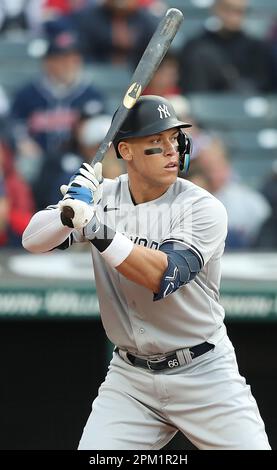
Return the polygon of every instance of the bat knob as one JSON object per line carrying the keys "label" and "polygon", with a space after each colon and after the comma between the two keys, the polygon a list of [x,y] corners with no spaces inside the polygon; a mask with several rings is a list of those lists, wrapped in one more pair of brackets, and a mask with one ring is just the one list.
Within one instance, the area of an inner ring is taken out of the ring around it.
{"label": "bat knob", "polygon": [[73,219],[74,217],[74,210],[69,206],[64,206],[62,210],[62,212],[64,216],[65,217],[69,219]]}

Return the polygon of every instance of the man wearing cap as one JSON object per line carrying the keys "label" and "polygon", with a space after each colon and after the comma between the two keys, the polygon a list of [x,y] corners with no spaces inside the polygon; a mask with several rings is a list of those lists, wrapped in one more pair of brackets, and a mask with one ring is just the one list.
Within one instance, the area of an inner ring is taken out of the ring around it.
{"label": "man wearing cap", "polygon": [[[44,161],[38,181],[34,189],[37,205],[37,209],[44,209],[47,205],[56,203],[60,196],[59,187],[66,181],[68,181],[71,175],[76,172],[83,162],[91,163],[92,159],[96,152],[98,147],[107,133],[110,126],[112,117],[106,114],[91,115],[88,106],[81,110],[80,116],[73,128],[69,139],[63,147],[62,151],[49,155],[48,159]],[[111,148],[105,158],[103,166],[103,176],[109,178],[114,178],[120,175],[123,171],[123,166],[119,160],[115,158],[113,148]]]}
{"label": "man wearing cap", "polygon": [[141,6],[139,0],[104,0],[88,7],[75,16],[74,21],[81,38],[82,52],[88,61],[94,61],[99,63],[122,64],[133,67],[137,64],[157,26],[159,16],[148,9]]}
{"label": "man wearing cap", "polygon": [[[69,136],[73,126],[77,119],[81,108],[88,102],[95,115],[104,109],[104,98],[96,88],[86,82],[82,75],[82,60],[79,51],[79,45],[76,35],[68,31],[63,31],[50,38],[43,58],[41,75],[18,91],[15,97],[12,107],[12,118],[15,124],[13,132],[18,154],[23,161],[21,166],[24,174],[27,167],[31,172],[35,173],[34,168],[38,169],[42,160],[42,156],[46,157],[61,146]],[[37,174],[31,174],[27,172],[25,176],[33,182],[37,179]],[[29,166],[25,160],[33,156]]]}

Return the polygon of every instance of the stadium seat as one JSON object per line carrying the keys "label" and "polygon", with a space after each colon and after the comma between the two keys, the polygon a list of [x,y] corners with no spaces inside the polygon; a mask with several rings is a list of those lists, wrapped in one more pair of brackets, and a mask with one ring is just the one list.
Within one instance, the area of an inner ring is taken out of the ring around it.
{"label": "stadium seat", "polygon": [[119,105],[130,83],[132,73],[130,69],[121,66],[121,67],[108,64],[94,64],[86,66],[86,75],[93,85],[95,86],[104,94],[107,107],[107,112],[113,114]]}
{"label": "stadium seat", "polygon": [[28,41],[15,41],[10,39],[0,38],[0,61],[1,65],[0,78],[0,83],[9,95],[13,94],[17,88],[21,87],[24,83],[32,79],[38,72],[40,68],[40,64],[38,59],[31,56],[28,51]]}
{"label": "stadium seat", "polygon": [[17,58],[25,58],[28,54],[28,43],[25,39],[19,40],[15,40],[1,37],[0,40],[0,59],[1,61],[14,60]]}
{"label": "stadium seat", "polygon": [[[266,40],[268,39],[269,32],[270,32],[274,24],[275,19],[273,14],[272,16],[269,12],[264,11],[260,12],[258,11],[254,11],[249,13],[245,19],[244,24],[244,31],[250,35],[259,39]],[[277,7],[277,1],[276,4]]]}
{"label": "stadium seat", "polygon": [[[249,131],[233,130],[228,133],[228,139],[224,139],[227,146],[229,157],[235,170],[246,183],[253,187],[258,188],[260,187],[262,182],[270,172],[274,161],[277,159],[277,129],[275,132],[275,137],[270,136],[271,131],[274,135],[274,130],[267,129],[263,129],[260,131]],[[267,130],[269,133],[267,138],[266,136]]]}
{"label": "stadium seat", "polygon": [[185,16],[185,17],[190,16],[194,16],[195,17],[199,16],[202,18],[204,18],[209,14],[212,3],[213,5],[213,0],[167,0],[166,3],[169,8],[177,8],[183,12]]}
{"label": "stadium seat", "polygon": [[[206,16],[211,10],[212,5],[215,0],[167,0],[166,2],[169,7],[174,7],[179,9],[186,15],[192,15],[196,16],[197,14],[201,15],[205,14]],[[249,0],[249,12],[258,11],[263,11],[277,13],[277,4],[276,0]]]}
{"label": "stadium seat", "polygon": [[93,85],[97,86],[108,98],[121,98],[126,90],[130,82],[132,72],[129,68],[122,66],[116,66],[108,64],[90,64],[86,66],[86,75]]}
{"label": "stadium seat", "polygon": [[199,18],[187,17],[177,33],[172,43],[172,48],[176,51],[178,52],[185,42],[199,34],[203,28],[204,22],[202,18]]}
{"label": "stadium seat", "polygon": [[106,99],[107,112],[112,115],[113,115],[116,110],[120,104],[122,100],[123,95],[124,91],[120,96],[119,94],[116,96],[108,96]]}
{"label": "stadium seat", "polygon": [[219,131],[219,134],[223,139],[226,145],[232,150],[237,150],[241,152],[255,152],[259,150],[270,158],[277,158],[277,129],[266,129],[251,130],[247,130],[233,129],[226,131]]}
{"label": "stadium seat", "polygon": [[268,12],[277,13],[277,4],[276,0],[250,0],[249,3],[249,7],[250,11],[253,10],[255,11],[259,10],[263,12],[265,11]]}
{"label": "stadium seat", "polygon": [[187,96],[190,104],[193,117],[205,128],[219,130],[238,129],[251,130],[259,129],[267,127],[276,128],[277,122],[277,96],[248,96],[236,94],[214,93],[194,93]]}
{"label": "stadium seat", "polygon": [[268,158],[264,152],[259,149],[255,152],[251,151],[252,152],[234,153],[230,154],[230,158],[234,172],[238,175],[243,182],[251,187],[256,189],[260,189],[263,183],[271,172],[274,158]]}

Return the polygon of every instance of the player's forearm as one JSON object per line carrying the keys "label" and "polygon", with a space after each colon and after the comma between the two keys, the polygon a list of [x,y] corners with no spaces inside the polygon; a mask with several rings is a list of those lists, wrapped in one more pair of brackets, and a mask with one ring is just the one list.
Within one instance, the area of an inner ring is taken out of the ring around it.
{"label": "player's forearm", "polygon": [[116,268],[120,273],[130,280],[147,288],[156,294],[159,290],[162,277],[167,267],[168,263],[166,254],[160,251],[134,245],[134,247],[130,254],[123,263]]}
{"label": "player's forearm", "polygon": [[65,226],[61,223],[60,216],[60,209],[53,209],[51,210],[46,210],[36,213],[32,218],[24,232],[22,238],[22,244],[25,249],[33,253],[40,253],[49,251],[63,243],[69,236],[73,229]]}
{"label": "player's forearm", "polygon": [[100,222],[96,232],[95,227],[94,218],[84,229],[84,235],[99,251],[108,264],[119,271],[124,276],[130,280],[147,288],[156,294],[159,290],[163,275],[167,268],[168,264],[167,255],[163,252],[135,245],[129,238]]}

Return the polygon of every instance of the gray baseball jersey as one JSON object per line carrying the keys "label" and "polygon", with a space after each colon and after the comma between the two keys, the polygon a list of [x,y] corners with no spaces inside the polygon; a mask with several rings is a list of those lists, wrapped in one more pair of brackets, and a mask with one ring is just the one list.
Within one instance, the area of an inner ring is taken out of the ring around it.
{"label": "gray baseball jersey", "polygon": [[[130,281],[108,265],[95,247],[91,244],[98,293],[103,324],[111,341],[120,348],[119,354],[114,352],[107,375],[93,404],[79,444],[79,449],[93,450],[108,449],[160,449],[170,440],[179,428],[199,449],[270,449],[264,426],[256,403],[244,378],[240,376],[233,347],[226,333],[223,322],[224,312],[219,303],[220,259],[223,252],[226,233],[226,213],[222,204],[207,192],[187,181],[179,179],[157,200],[134,206],[128,187],[128,175],[122,175],[116,180],[104,182],[104,195],[99,208],[99,214],[105,224],[123,233],[137,243],[156,250],[166,240],[176,240],[175,250],[183,246],[190,249],[198,256],[202,269],[194,279],[163,299],[154,302],[151,291]],[[48,251],[57,246],[67,247],[70,242],[85,241],[80,231],[61,226],[59,210],[38,212],[33,218],[24,236],[24,245],[35,252]],[[139,356],[159,358],[168,352],[182,349],[186,360],[177,367],[168,365],[165,369],[157,371],[133,365],[122,348]],[[206,341],[216,345],[207,352],[193,358],[186,348],[200,344]]]}
{"label": "gray baseball jersey", "polygon": [[[129,190],[127,175],[121,175],[117,180],[105,180],[103,195],[99,212],[100,217],[105,224],[123,233],[135,243],[155,250],[166,240],[178,241],[183,246],[192,250],[199,258],[202,268],[194,280],[162,300],[153,302],[153,292],[127,279],[115,269],[106,264],[98,250],[91,245],[97,289],[103,325],[110,340],[119,347],[141,355],[152,355],[192,346],[212,339],[215,345],[217,334],[223,324],[224,310],[219,301],[220,261],[224,248],[224,242],[227,230],[227,218],[224,206],[209,193],[190,182],[179,178],[162,196],[155,200],[134,206]],[[76,242],[83,240],[78,231],[74,231],[72,239]]]}

